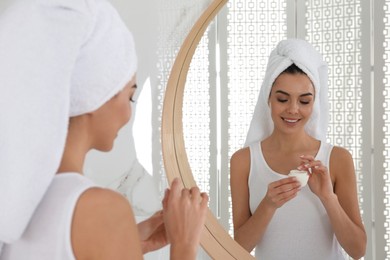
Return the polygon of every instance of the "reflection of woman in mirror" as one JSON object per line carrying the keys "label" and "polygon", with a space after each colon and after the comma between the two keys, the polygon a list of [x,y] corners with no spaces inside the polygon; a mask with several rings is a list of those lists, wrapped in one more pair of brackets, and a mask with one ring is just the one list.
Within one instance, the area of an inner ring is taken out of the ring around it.
{"label": "reflection of woman in mirror", "polygon": [[0,73],[2,92],[0,99],[0,109],[4,112],[0,118],[0,210],[0,242],[5,242],[0,252],[0,259],[141,259],[143,254],[171,243],[171,257],[175,259],[195,259],[196,252],[207,211],[207,195],[201,194],[197,188],[183,189],[175,179],[163,198],[163,210],[136,226],[131,207],[126,199],[117,192],[99,187],[82,174],[85,156],[89,150],[110,151],[119,130],[128,122],[131,116],[131,102],[136,88],[135,77],[137,62],[132,36],[112,6],[105,0],[41,0],[36,1],[22,1],[6,11],[0,19]]}
{"label": "reflection of woman in mirror", "polygon": [[[234,231],[235,240],[250,252],[255,248],[256,257],[260,259],[344,259],[342,249],[353,258],[359,258],[365,255],[366,236],[359,210],[356,181],[353,161],[351,155],[346,149],[334,146],[325,142],[328,119],[327,96],[327,67],[319,53],[307,42],[297,39],[290,39],[280,42],[270,56],[265,77],[248,134],[245,148],[235,152],[231,159],[231,185]],[[294,169],[308,172],[309,176],[307,185],[301,186],[296,177],[288,177],[289,172]]]}

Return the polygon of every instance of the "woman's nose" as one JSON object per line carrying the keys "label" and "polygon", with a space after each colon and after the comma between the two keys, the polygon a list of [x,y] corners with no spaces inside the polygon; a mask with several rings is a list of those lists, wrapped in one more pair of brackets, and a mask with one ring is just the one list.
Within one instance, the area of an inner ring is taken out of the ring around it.
{"label": "woman's nose", "polygon": [[298,113],[299,107],[299,105],[295,102],[290,102],[290,103],[287,109],[287,112],[291,114],[295,114]]}

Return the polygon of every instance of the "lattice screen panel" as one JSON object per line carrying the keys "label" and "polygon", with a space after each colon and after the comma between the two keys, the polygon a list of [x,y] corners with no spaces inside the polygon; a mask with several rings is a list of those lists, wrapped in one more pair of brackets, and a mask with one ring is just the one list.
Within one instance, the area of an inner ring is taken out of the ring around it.
{"label": "lattice screen panel", "polygon": [[[363,178],[369,179],[372,173],[368,172],[362,172],[363,161],[367,159],[362,157],[363,131],[370,132],[376,126],[372,126],[369,118],[362,120],[363,101],[367,110],[370,106],[371,100],[362,96],[363,88],[371,88],[370,81],[366,79],[366,83],[363,87],[363,74],[362,47],[363,40],[362,35],[363,31],[362,20],[362,1],[320,0],[306,0],[307,11],[306,15],[307,23],[306,29],[307,33],[307,39],[317,47],[324,56],[329,66],[329,90],[330,112],[330,123],[328,131],[328,142],[347,148],[352,154],[355,165],[359,200],[361,212],[366,221],[365,225],[367,233],[371,239],[371,216],[373,209],[363,208],[364,202],[369,205],[375,200],[369,192],[372,188],[363,186],[371,183]],[[368,241],[367,252],[372,252],[372,241]],[[366,135],[365,143],[371,144],[370,137]],[[364,15],[370,17],[370,10],[366,8]],[[366,255],[367,259],[372,259],[372,255]],[[367,47],[365,55],[370,55]],[[370,151],[366,152],[366,156],[370,156]],[[371,22],[367,18],[365,22]]]}
{"label": "lattice screen panel", "polygon": [[229,130],[229,156],[236,150],[243,147],[250,122],[264,75],[269,55],[271,51],[279,41],[286,38],[286,0],[280,0],[262,1],[248,0],[228,1],[229,14],[228,12],[228,75],[229,121],[230,125]]}
{"label": "lattice screen panel", "polygon": [[361,34],[360,29],[361,21],[360,6],[359,2],[353,1],[331,0],[320,0],[310,1],[306,1],[307,7],[307,40],[313,44],[323,55],[329,67],[329,85],[330,123],[328,131],[328,141],[333,144],[348,148],[351,152],[355,161],[358,179],[360,177],[361,139],[362,124],[361,111],[362,94],[361,90],[362,86],[361,81]]}
{"label": "lattice screen panel", "polygon": [[[285,39],[287,35],[286,14],[286,0],[280,0],[261,1],[251,0],[234,0],[228,2],[228,29],[227,42],[228,64],[228,101],[229,120],[228,139],[229,144],[228,159],[232,155],[234,151],[243,147],[247,133],[264,75],[270,53],[280,40]],[[230,231],[232,235],[232,221],[230,218]],[[229,176],[229,172],[226,172],[225,175]],[[226,165],[228,165],[229,161],[225,161]]]}
{"label": "lattice screen panel", "polygon": [[153,167],[154,177],[159,186],[161,192],[167,187],[167,183],[162,160],[160,136],[161,130],[161,117],[165,90],[170,72],[178,52],[185,38],[197,20],[211,1],[212,0],[197,0],[199,1],[183,0],[180,1],[174,0],[161,1],[159,8],[159,18],[158,16],[159,26],[158,48],[157,52],[158,60],[157,66],[155,87],[152,90],[152,97],[153,109],[152,113],[153,137],[153,162],[159,162],[159,164],[154,163]]}
{"label": "lattice screen panel", "polygon": [[329,86],[330,122],[328,132],[328,141],[333,144],[347,148],[351,152],[354,159],[357,177],[360,202],[362,202],[363,197],[361,195],[363,187],[360,182],[362,177],[361,169],[362,119],[362,89],[361,66],[361,7],[359,1],[330,0],[307,0],[306,3],[307,10],[306,14],[307,22],[307,40],[313,44],[323,55],[329,67]]}
{"label": "lattice screen panel", "polygon": [[384,45],[385,53],[383,57],[385,62],[384,73],[385,76],[383,81],[385,88],[383,95],[385,99],[384,110],[384,114],[383,118],[385,122],[385,126],[383,130],[385,135],[384,142],[385,149],[383,154],[385,158],[384,170],[385,170],[383,177],[385,184],[384,190],[385,198],[383,202],[385,205],[385,222],[383,226],[386,229],[384,238],[386,242],[384,248],[386,257],[385,260],[390,260],[390,1],[386,0],[385,3],[385,16],[384,20],[385,28],[384,32],[385,40]]}
{"label": "lattice screen panel", "polygon": [[[187,79],[184,93],[183,108],[183,130],[186,150],[188,158],[194,178],[201,191],[210,193],[210,174],[213,174],[211,170],[211,161],[215,160],[215,157],[211,157],[210,150],[210,137],[211,133],[210,120],[214,115],[210,115],[210,104],[215,103],[210,100],[210,93],[212,90],[212,86],[210,86],[210,77],[209,54],[208,41],[209,43],[208,33],[206,32],[196,50],[190,66]],[[215,199],[210,196],[210,201]]]}

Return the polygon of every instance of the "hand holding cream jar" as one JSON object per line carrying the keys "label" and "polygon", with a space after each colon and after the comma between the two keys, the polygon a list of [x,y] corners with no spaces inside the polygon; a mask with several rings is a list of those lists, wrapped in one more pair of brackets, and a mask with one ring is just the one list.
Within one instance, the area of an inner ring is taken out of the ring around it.
{"label": "hand holding cream jar", "polygon": [[299,182],[300,182],[301,186],[302,187],[306,186],[307,183],[309,178],[308,172],[306,171],[295,170],[291,170],[289,174],[288,175],[289,177],[293,177],[292,176],[296,177]]}

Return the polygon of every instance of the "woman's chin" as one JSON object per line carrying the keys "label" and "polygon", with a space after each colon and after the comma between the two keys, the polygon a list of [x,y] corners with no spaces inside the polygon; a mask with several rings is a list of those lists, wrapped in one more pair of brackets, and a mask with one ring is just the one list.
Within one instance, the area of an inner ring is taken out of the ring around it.
{"label": "woman's chin", "polygon": [[101,146],[94,148],[97,150],[103,152],[110,152],[113,148],[113,142],[112,142],[109,144],[101,145]]}

